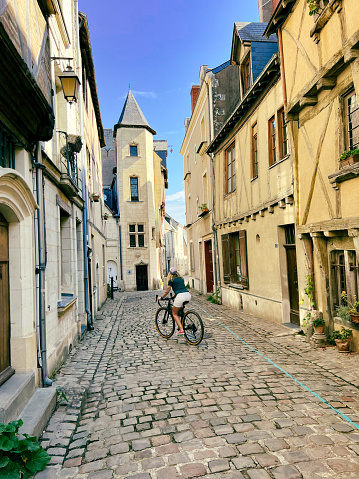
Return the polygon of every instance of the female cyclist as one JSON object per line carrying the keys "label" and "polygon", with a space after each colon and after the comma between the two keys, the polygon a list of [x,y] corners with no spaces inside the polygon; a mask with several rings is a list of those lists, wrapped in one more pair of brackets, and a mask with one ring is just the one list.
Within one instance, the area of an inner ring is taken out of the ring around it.
{"label": "female cyclist", "polygon": [[183,327],[180,319],[178,315],[178,310],[182,307],[184,302],[191,300],[191,295],[185,286],[184,279],[180,275],[176,267],[171,267],[167,278],[168,282],[168,285],[166,290],[162,296],[162,300],[168,295],[172,287],[175,295],[175,299],[173,304],[172,313],[174,319],[179,328],[178,334],[183,336],[184,332]]}

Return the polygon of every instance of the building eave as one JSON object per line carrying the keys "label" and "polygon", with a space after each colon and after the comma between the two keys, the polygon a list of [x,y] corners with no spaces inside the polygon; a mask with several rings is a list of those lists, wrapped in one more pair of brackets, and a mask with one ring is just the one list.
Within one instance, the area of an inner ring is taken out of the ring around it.
{"label": "building eave", "polygon": [[106,146],[99,102],[96,80],[94,63],[93,59],[87,16],[83,13],[79,11],[80,35],[80,44],[82,59],[85,66],[91,92],[92,102],[94,107],[98,134],[101,148]]}
{"label": "building eave", "polygon": [[293,7],[297,0],[280,0],[269,21],[264,33],[267,39],[271,34],[276,33],[291,12]]}

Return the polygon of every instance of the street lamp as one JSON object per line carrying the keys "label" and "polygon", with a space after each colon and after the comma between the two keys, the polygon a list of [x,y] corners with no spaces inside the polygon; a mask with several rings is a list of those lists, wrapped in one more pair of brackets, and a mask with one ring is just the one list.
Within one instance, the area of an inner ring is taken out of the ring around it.
{"label": "street lamp", "polygon": [[74,102],[77,102],[78,96],[78,91],[80,83],[79,79],[75,72],[73,71],[71,66],[68,65],[66,70],[59,76],[64,94],[65,99],[71,104]]}

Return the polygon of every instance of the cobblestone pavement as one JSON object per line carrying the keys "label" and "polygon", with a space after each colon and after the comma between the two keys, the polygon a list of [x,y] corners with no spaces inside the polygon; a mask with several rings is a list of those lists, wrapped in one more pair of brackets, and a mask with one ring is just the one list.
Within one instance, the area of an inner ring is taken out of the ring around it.
{"label": "cobblestone pavement", "polygon": [[197,347],[189,346],[183,337],[166,340],[160,337],[154,326],[155,292],[119,293],[105,304],[92,332],[88,333],[57,374],[53,385],[60,386],[68,400],[60,402],[43,435],[42,444],[52,457],[49,467],[37,475],[37,479],[60,479],[75,478],[98,479],[122,478],[143,479],[172,479],[181,478],[236,479],[359,478],[359,383],[357,354],[341,354],[333,347],[317,350],[310,347],[304,338],[283,327],[205,301],[205,296],[195,295],[190,306],[201,314],[206,329],[205,340]]}

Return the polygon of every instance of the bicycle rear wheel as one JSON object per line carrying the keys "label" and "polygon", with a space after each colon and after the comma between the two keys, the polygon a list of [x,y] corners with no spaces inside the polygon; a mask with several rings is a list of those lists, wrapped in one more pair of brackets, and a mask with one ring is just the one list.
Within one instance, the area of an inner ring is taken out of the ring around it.
{"label": "bicycle rear wheel", "polygon": [[173,335],[175,328],[175,323],[170,313],[167,308],[162,307],[157,310],[155,317],[155,321],[156,327],[160,335],[165,338],[169,338]]}
{"label": "bicycle rear wheel", "polygon": [[196,312],[192,311],[187,311],[183,319],[183,325],[185,333],[186,340],[192,345],[198,345],[202,341],[204,333],[204,328],[203,323],[200,316]]}

